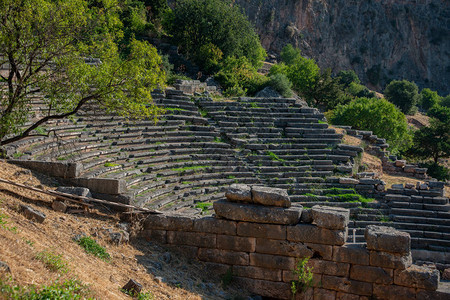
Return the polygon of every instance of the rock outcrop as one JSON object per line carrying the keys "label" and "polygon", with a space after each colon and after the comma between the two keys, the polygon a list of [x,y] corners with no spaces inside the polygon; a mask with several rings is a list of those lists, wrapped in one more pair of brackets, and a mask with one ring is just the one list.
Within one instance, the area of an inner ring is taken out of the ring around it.
{"label": "rock outcrop", "polygon": [[288,0],[284,1],[270,0],[239,0],[234,1],[241,6],[260,34],[263,46],[270,52],[279,53],[286,44],[290,43],[300,48],[305,56],[315,58],[321,68],[330,68],[335,72],[346,69],[353,69],[368,86],[380,91],[390,80],[404,78],[416,82],[421,88],[428,87],[447,95],[450,91],[450,57],[449,53],[450,45],[450,2],[439,0],[420,0],[412,1],[396,0],[354,1],[336,0]]}

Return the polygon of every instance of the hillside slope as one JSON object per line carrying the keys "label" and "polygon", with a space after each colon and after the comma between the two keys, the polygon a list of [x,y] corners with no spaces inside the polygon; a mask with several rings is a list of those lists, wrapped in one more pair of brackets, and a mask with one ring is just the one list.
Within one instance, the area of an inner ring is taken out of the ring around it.
{"label": "hillside slope", "polygon": [[237,0],[236,3],[240,5],[256,27],[265,48],[271,52],[279,52],[286,44],[290,43],[300,48],[305,55],[316,59],[321,68],[330,68],[335,72],[346,69],[353,69],[369,87],[379,90],[392,79],[404,78],[417,83],[421,88],[428,87],[445,94],[450,93],[450,37],[450,2],[441,0],[421,1],[386,0],[367,1],[295,0],[280,1],[272,0]]}
{"label": "hillside slope", "polygon": [[[220,280],[207,272],[203,264],[185,259],[177,253],[151,243],[132,238],[129,244],[116,245],[110,242],[109,232],[118,232],[120,220],[117,215],[104,208],[94,209],[89,213],[60,213],[50,209],[52,197],[0,184],[0,260],[8,265],[11,273],[3,273],[0,267],[0,281],[8,283],[11,276],[15,284],[22,286],[37,285],[35,286],[49,285],[57,280],[61,282],[75,278],[88,285],[89,296],[99,299],[132,299],[119,290],[130,279],[134,279],[143,285],[143,291],[151,295],[150,299],[222,299],[243,293],[230,287],[226,292],[220,287]],[[12,180],[19,183],[50,189],[58,183],[46,177],[0,161],[0,178]],[[87,253],[73,241],[74,236],[79,234],[92,235],[105,248],[112,258],[107,262]],[[42,250],[57,255],[62,255],[62,261],[67,263],[68,273],[50,271],[37,257]],[[20,204],[28,205],[46,214],[46,219],[42,224],[27,219],[17,211]],[[0,299],[5,299],[5,295],[0,292]],[[163,278],[161,283],[157,277]]]}

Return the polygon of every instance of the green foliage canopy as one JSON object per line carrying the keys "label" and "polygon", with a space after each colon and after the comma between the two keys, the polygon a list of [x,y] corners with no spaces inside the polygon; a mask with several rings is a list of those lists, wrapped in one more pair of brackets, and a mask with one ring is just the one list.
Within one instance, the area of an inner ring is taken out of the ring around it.
{"label": "green foliage canopy", "polygon": [[415,107],[419,100],[418,87],[414,82],[410,82],[406,80],[392,80],[386,87],[384,93],[386,99],[400,108],[401,111],[406,114],[409,114],[413,112],[413,108]]}
{"label": "green foliage canopy", "polygon": [[238,6],[227,0],[182,0],[177,2],[176,6],[167,21],[168,31],[172,34],[174,42],[180,46],[181,51],[204,67],[199,51],[206,52],[204,45],[210,45],[214,50],[211,52],[217,52],[217,48],[222,52],[224,58],[234,56],[237,58],[246,57],[253,66],[258,66],[264,58],[266,54],[260,43],[259,38],[251,24]]}
{"label": "green foliage canopy", "polygon": [[328,119],[332,124],[341,125],[348,125],[361,130],[369,130],[378,136],[386,139],[394,151],[408,148],[411,141],[411,137],[408,131],[407,121],[405,115],[391,103],[384,99],[370,98],[357,98],[345,105],[338,105],[334,110],[327,114]]}
{"label": "green foliage canopy", "polygon": [[441,99],[441,98],[436,91],[433,91],[428,88],[426,88],[421,91],[420,96],[420,105],[423,109],[427,111],[432,107],[435,105],[440,103]]}
{"label": "green foliage canopy", "polygon": [[[31,135],[40,135],[36,131],[41,125],[51,120],[65,118],[76,113],[86,104],[95,102],[107,110],[128,117],[156,117],[159,111],[151,102],[151,89],[164,85],[165,75],[160,66],[162,62],[155,48],[146,42],[142,42],[132,39],[126,46],[128,55],[122,57],[119,51],[118,43],[123,37],[122,24],[118,15],[120,9],[116,0],[97,1],[102,5],[90,6],[86,0],[25,0],[21,1],[5,0],[0,3],[0,14],[2,18],[0,29],[0,65],[10,65],[9,71],[0,78],[6,83],[0,91],[1,106],[0,113],[0,144],[7,144]],[[43,94],[42,114],[33,117],[31,96],[37,93]]]}

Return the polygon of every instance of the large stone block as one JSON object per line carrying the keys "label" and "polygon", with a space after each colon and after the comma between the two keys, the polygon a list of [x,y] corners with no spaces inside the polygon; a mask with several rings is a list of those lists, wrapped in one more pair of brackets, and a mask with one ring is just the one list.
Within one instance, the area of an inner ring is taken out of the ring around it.
{"label": "large stone block", "polygon": [[225,194],[226,198],[231,201],[244,202],[252,203],[252,198],[251,187],[245,184],[233,184],[226,190]]}
{"label": "large stone block", "polygon": [[295,267],[295,262],[296,262],[295,258],[291,257],[273,255],[256,253],[250,253],[250,265],[265,268],[272,269],[293,270]]}
{"label": "large stone block", "polygon": [[[282,271],[283,281],[286,282],[290,282],[296,280],[298,280],[298,274],[296,274],[292,271],[294,270],[284,270]],[[322,275],[317,273],[313,273],[313,277],[311,285],[313,287],[321,287],[322,285]]]}
{"label": "large stone block", "polygon": [[375,299],[386,300],[393,300],[391,299],[400,300],[407,300],[416,299],[415,290],[414,288],[409,288],[401,286],[391,285],[387,285],[373,284],[373,295],[377,298]]}
{"label": "large stone block", "polygon": [[237,222],[237,235],[242,236],[254,237],[259,238],[278,239],[282,240],[286,239],[286,226],[282,225],[263,224],[253,223],[241,222]]}
{"label": "large stone block", "polygon": [[314,291],[314,300],[336,300],[336,291],[332,290],[325,289],[321,288],[315,288]]}
{"label": "large stone block", "polygon": [[249,265],[249,255],[244,252],[239,252],[224,250],[217,249],[199,248],[198,252],[198,256],[199,260],[224,264],[235,265]]}
{"label": "large stone block", "polygon": [[397,285],[416,288],[419,288],[427,290],[435,290],[438,288],[439,280],[440,275],[438,270],[414,265],[411,266],[404,270],[395,270],[394,283]]}
{"label": "large stone block", "polygon": [[168,221],[167,216],[162,214],[151,214],[145,219],[144,224],[144,229],[150,229],[148,230],[159,229],[166,230],[168,227],[169,222]]}
{"label": "large stone block", "polygon": [[345,293],[341,292],[337,292],[336,296],[336,300],[359,300],[364,299],[358,295]]}
{"label": "large stone block", "polygon": [[213,217],[203,217],[205,218],[196,219],[194,220],[193,231],[208,233],[224,234],[229,235],[236,235],[236,222],[217,218]]}
{"label": "large stone block", "polygon": [[348,244],[341,246],[333,246],[333,261],[339,262],[343,262],[361,265],[369,265],[370,261],[369,251],[367,250],[365,246],[357,244]]}
{"label": "large stone block", "polygon": [[333,246],[329,245],[318,244],[310,243],[305,243],[305,245],[313,251],[313,255],[312,256],[326,260],[332,260],[333,250]]}
{"label": "large stone block", "polygon": [[387,252],[370,251],[370,266],[376,266],[385,268],[400,269],[405,269],[412,264],[412,257],[410,253],[402,255],[398,254],[387,253]]}
{"label": "large stone block", "polygon": [[260,253],[269,254],[288,256],[296,257],[301,258],[306,257],[310,257],[313,255],[313,251],[303,244],[298,242],[292,242],[285,240],[266,239],[262,238],[258,238],[256,241],[256,252]]}
{"label": "large stone block", "polygon": [[387,284],[388,285],[393,283],[393,269],[384,269],[379,267],[367,266],[353,265],[350,271],[350,279],[352,279],[367,282],[383,284]]}
{"label": "large stone block", "polygon": [[35,209],[27,205],[20,204],[19,207],[19,212],[27,218],[28,219],[36,221],[34,222],[42,223],[45,221],[46,217],[46,215],[42,212]]}
{"label": "large stone block", "polygon": [[306,224],[299,224],[295,226],[287,226],[287,239],[291,241],[302,242],[307,242],[320,244],[333,245],[344,245],[347,238],[347,230],[332,230],[318,227],[314,225]]}
{"label": "large stone block", "polygon": [[367,247],[369,250],[384,251],[394,253],[406,254],[410,252],[411,246],[411,239],[409,233],[399,231],[391,227],[372,225],[366,226],[365,234],[365,238],[367,243]]}
{"label": "large stone block", "polygon": [[248,252],[255,252],[256,243],[256,239],[252,237],[243,237],[235,236],[221,235],[217,235],[217,248],[220,249]]}
{"label": "large stone block", "polygon": [[316,205],[311,208],[313,218],[313,222],[315,222],[317,226],[329,229],[335,229],[340,230],[344,229],[348,226],[350,213],[348,209],[336,207],[331,207]]}
{"label": "large stone block", "polygon": [[233,269],[233,274],[234,276],[245,277],[256,279],[261,279],[271,281],[282,281],[282,272],[281,270],[261,268],[260,267],[248,266],[233,266],[232,271]]}
{"label": "large stone block", "polygon": [[167,231],[167,243],[170,244],[193,246],[207,248],[216,248],[216,234],[200,233],[193,232],[171,231]]}
{"label": "large stone block", "polygon": [[349,273],[350,265],[351,264],[345,263],[339,263],[331,261],[320,260],[316,259],[311,259],[308,263],[308,264],[312,269],[313,273],[337,276],[347,277]]}
{"label": "large stone block", "polygon": [[251,191],[252,195],[252,199],[254,203],[263,205],[268,206],[272,206],[283,207],[287,208],[291,206],[291,202],[288,195],[287,191],[283,189],[267,187],[259,186],[253,186]]}
{"label": "large stone block", "polygon": [[167,235],[165,230],[150,229],[146,229],[141,232],[140,236],[150,242],[155,242],[163,244],[166,244],[167,242]]}
{"label": "large stone block", "polygon": [[279,207],[268,207],[250,204],[228,202],[224,200],[221,200],[214,202],[213,206],[216,214],[220,217],[231,220],[273,224],[292,225],[297,224],[301,218],[302,207],[283,208]]}
{"label": "large stone block", "polygon": [[169,230],[174,230],[191,231],[193,228],[193,218],[185,216],[179,215],[167,215],[167,223],[168,221],[167,228]]}
{"label": "large stone block", "polygon": [[360,281],[352,280],[346,278],[333,276],[323,275],[322,280],[323,288],[353,294],[363,295],[370,296],[372,295],[372,284],[370,283]]}
{"label": "large stone block", "polygon": [[264,297],[268,297],[282,300],[287,299],[285,300],[291,299],[292,296],[290,286],[288,283],[282,282],[276,282],[256,279],[252,279],[243,277],[235,277],[234,279],[236,283],[246,290],[250,292]]}

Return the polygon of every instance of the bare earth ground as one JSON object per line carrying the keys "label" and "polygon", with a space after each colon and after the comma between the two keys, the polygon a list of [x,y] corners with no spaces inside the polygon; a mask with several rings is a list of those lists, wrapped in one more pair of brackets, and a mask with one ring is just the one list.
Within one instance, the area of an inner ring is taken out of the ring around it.
{"label": "bare earth ground", "polygon": [[419,112],[416,113],[416,114],[412,116],[408,115],[406,116],[407,118],[408,124],[416,129],[420,129],[420,128],[425,126],[429,126],[429,117]]}
{"label": "bare earth ground", "polygon": [[[157,299],[215,299],[232,298],[243,293],[231,285],[226,291],[222,289],[219,278],[207,273],[202,263],[187,260],[174,252],[169,253],[169,260],[167,249],[141,240],[131,239],[130,244],[114,245],[110,243],[106,229],[118,230],[119,219],[117,214],[110,213],[105,209],[93,209],[90,213],[72,214],[56,212],[49,208],[54,197],[6,185],[0,183],[0,213],[7,224],[0,228],[0,261],[6,262],[11,270],[11,275],[17,285],[49,285],[57,279],[63,280],[75,278],[90,286],[91,295],[97,299],[132,299],[119,290],[131,277],[143,285],[143,292],[150,292]],[[35,186],[44,185],[44,189],[56,185],[54,181],[38,174],[32,174],[18,167],[0,161],[0,178]],[[73,241],[74,235],[83,233],[87,235],[97,234],[96,241],[106,248],[112,258],[110,262],[106,262],[87,253]],[[48,270],[43,263],[36,259],[36,253],[45,250],[61,255],[68,264],[69,272],[64,275]],[[26,204],[45,213],[47,217],[43,224],[30,221],[16,211],[19,204]],[[155,275],[164,278],[163,282],[155,281]],[[13,226],[17,230],[10,230]]]}

